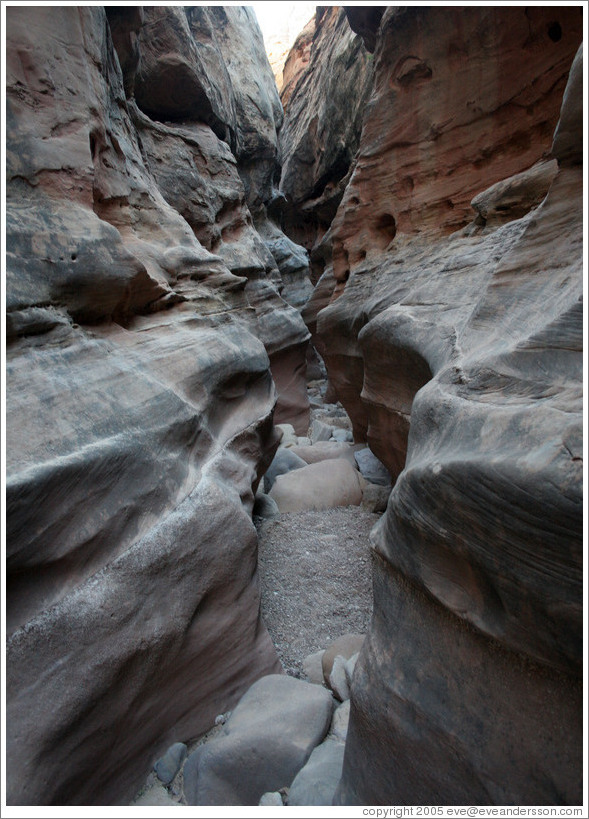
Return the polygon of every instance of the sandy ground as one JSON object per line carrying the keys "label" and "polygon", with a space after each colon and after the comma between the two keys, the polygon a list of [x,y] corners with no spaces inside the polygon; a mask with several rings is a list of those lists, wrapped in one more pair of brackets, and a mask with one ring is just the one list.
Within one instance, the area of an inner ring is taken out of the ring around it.
{"label": "sandy ground", "polygon": [[380,516],[355,506],[325,510],[283,514],[276,520],[255,519],[259,537],[259,565],[262,594],[262,614],[286,673],[296,676],[302,676],[302,661],[307,655],[325,647],[337,637],[349,632],[366,633],[372,610],[372,589],[369,532]]}

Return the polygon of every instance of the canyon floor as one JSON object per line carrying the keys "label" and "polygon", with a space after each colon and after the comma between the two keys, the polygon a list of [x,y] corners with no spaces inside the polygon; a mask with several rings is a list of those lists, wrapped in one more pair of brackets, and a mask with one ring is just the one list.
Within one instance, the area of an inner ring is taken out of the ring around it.
{"label": "canyon floor", "polygon": [[[369,533],[379,515],[357,506],[283,514],[275,520],[254,519],[259,537],[259,566],[262,595],[262,615],[286,674],[304,679],[303,660],[309,655],[326,647],[335,639],[346,633],[366,633],[372,609]],[[131,804],[146,806],[184,804],[182,770],[165,789],[152,770],[144,786]],[[188,756],[198,746],[215,738],[221,729],[221,723],[198,740],[188,743]]]}
{"label": "canyon floor", "polygon": [[[370,531],[381,515],[361,506],[343,506],[327,509],[311,509],[281,514],[274,518],[253,517],[258,535],[258,564],[260,581],[262,617],[272,639],[285,674],[307,681],[304,665],[305,658],[328,647],[333,641],[345,634],[365,634],[368,628],[372,612],[372,591],[370,545]],[[165,788],[152,770],[131,805],[157,806],[186,804],[183,788],[183,768]],[[349,419],[339,404],[327,411],[322,401],[326,384],[317,382],[309,391],[311,402],[311,423],[331,421],[340,429],[351,429]],[[185,740],[189,756],[195,748],[214,739],[220,732],[225,715],[218,715],[218,725],[198,740]]]}
{"label": "canyon floor", "polygon": [[344,633],[365,633],[369,624],[372,605],[369,534],[379,515],[355,506],[319,511],[314,510],[285,514],[274,520],[258,519],[259,545],[259,562],[262,590],[262,613],[285,672],[293,676],[303,676],[302,661],[308,655],[323,648]]}

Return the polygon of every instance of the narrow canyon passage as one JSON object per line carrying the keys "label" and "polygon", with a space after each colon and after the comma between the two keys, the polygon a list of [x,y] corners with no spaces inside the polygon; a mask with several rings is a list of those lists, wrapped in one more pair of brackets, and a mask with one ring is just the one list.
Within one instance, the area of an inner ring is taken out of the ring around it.
{"label": "narrow canyon passage", "polygon": [[254,10],[245,6],[4,6],[6,14],[6,805],[11,806],[310,806],[580,805],[583,797],[583,181],[583,9],[579,6],[317,6],[287,53],[279,93]]}
{"label": "narrow canyon passage", "polygon": [[[336,464],[346,452],[346,466],[352,462],[380,484],[361,478],[365,498],[360,505],[337,505],[321,508],[328,496],[336,504],[341,490],[336,472],[324,471],[311,499],[305,489],[305,478],[282,488],[277,500],[299,511],[280,511],[271,496],[259,491],[252,515],[258,537],[258,567],[261,596],[261,614],[277,652],[283,672],[307,686],[322,685],[332,690],[335,726],[318,748],[336,752],[325,756],[339,777],[349,714],[349,686],[351,674],[332,677],[324,671],[323,659],[330,652],[355,662],[372,616],[372,592],[370,531],[381,516],[372,510],[376,507],[383,512],[391,486],[388,473],[364,447],[347,441],[313,440],[319,435],[351,439],[351,422],[340,404],[325,404],[326,379],[311,381],[308,386],[311,409],[309,436],[297,436],[289,425],[282,427],[285,445],[279,449],[260,487],[272,490],[271,482],[280,484],[282,477],[304,475],[308,468],[296,452],[319,458],[315,463]],[[173,745],[150,773],[130,804],[136,806],[193,804],[195,799],[216,802],[247,798],[243,787],[231,786],[233,763],[231,755],[223,756],[224,731],[234,724],[233,712],[216,715],[214,728],[199,740]],[[282,804],[287,795],[289,804],[322,804],[335,787],[334,772],[319,769],[319,786],[310,787],[301,777],[281,793],[266,793],[260,804]],[[241,737],[241,754],[256,753],[257,744],[271,744],[272,737],[263,733],[258,715]],[[252,789],[272,780],[273,762],[262,752],[258,770],[249,774]],[[217,778],[228,780],[222,787],[207,787],[207,768],[215,769]],[[292,725],[279,740],[282,747],[299,739]],[[261,706],[288,710],[288,701],[274,703],[270,691]],[[202,771],[195,771],[193,760],[200,755]],[[297,719],[304,719],[304,703],[297,711]],[[341,456],[323,462],[325,455]],[[283,715],[275,715],[279,726]]]}

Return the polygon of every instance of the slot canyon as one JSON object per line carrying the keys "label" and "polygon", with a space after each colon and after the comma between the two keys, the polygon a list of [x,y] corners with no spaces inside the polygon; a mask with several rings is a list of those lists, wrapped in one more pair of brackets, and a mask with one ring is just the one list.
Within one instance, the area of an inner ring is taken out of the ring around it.
{"label": "slot canyon", "polygon": [[281,805],[582,805],[583,790],[583,7],[554,6],[318,6],[289,49],[277,87],[255,11],[246,6],[6,6],[6,299],[6,795],[7,806]]}

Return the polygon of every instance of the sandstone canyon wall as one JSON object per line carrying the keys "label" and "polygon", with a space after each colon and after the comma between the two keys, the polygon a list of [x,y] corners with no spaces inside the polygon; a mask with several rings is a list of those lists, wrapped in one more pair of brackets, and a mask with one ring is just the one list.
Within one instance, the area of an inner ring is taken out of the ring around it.
{"label": "sandstone canyon wall", "polygon": [[[384,517],[374,532],[374,617],[354,678],[350,728],[338,798],[343,804],[580,804],[582,793],[582,196],[581,53],[570,70],[582,36],[580,8],[481,8],[387,8],[382,15],[354,10],[349,19],[374,52],[374,83],[364,116],[358,154],[329,233],[332,256],[307,310],[334,389],[353,420],[356,440],[365,440],[397,479]],[[286,123],[297,102],[296,88],[286,106]],[[284,158],[283,185],[288,187],[289,157]],[[305,193],[298,206],[303,210],[314,198]]]}
{"label": "sandstone canyon wall", "polygon": [[372,65],[361,38],[351,31],[343,7],[319,7],[315,16],[296,41],[284,68],[284,85],[281,95],[285,108],[284,123],[280,133],[280,146],[282,161],[280,189],[285,199],[282,215],[283,224],[289,235],[310,250],[314,263],[316,280],[323,266],[321,241],[333,219],[347,183],[359,142],[363,113],[371,89]]}
{"label": "sandstone canyon wall", "polygon": [[[337,800],[343,804],[579,804],[581,799],[582,535],[582,134],[581,9],[572,7],[322,8],[303,33],[285,70],[284,119],[253,13],[241,7],[49,7],[7,8],[7,725],[8,803],[15,805],[124,804],[156,757],[172,742],[198,736],[260,676],[280,669],[259,613],[256,538],[251,516],[254,492],[278,445],[274,422],[289,419],[302,434],[309,423],[304,371],[309,327],[324,357],[333,389],[352,417],[356,441],[366,441],[397,479],[386,512],[374,533],[374,618],[356,668],[348,742]],[[311,295],[308,252],[317,286]]]}
{"label": "sandstone canyon wall", "polygon": [[[279,297],[283,282],[272,249],[280,245],[282,270],[303,265],[307,256],[267,221],[266,206],[273,196],[281,107],[252,11],[240,8],[41,7],[7,8],[7,691],[8,802],[15,805],[124,804],[159,753],[173,741],[201,735],[259,676],[280,670],[275,651],[259,616],[256,537],[251,518],[254,491],[279,442],[272,422],[282,416],[306,432],[308,412],[304,373],[308,332],[297,311]],[[273,239],[266,242],[254,226],[254,219]]]}

